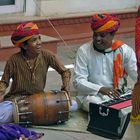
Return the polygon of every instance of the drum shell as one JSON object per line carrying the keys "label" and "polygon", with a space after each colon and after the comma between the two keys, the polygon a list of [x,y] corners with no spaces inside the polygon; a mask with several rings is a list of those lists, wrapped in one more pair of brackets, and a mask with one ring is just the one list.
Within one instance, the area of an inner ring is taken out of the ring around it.
{"label": "drum shell", "polygon": [[[47,125],[64,122],[68,120],[69,118],[69,99],[66,92],[64,91],[58,91],[56,92],[52,91],[48,91],[50,92],[42,93],[36,93],[30,96],[25,97],[25,99],[24,99],[27,104],[24,106],[27,106],[27,112],[32,112],[28,114],[28,113],[25,112],[25,115],[18,115],[19,114],[24,112],[20,112],[20,105],[15,105],[17,106],[19,106],[15,108],[19,110],[15,111],[15,112],[19,112],[17,114],[18,120],[20,122],[16,122],[19,123],[30,122],[34,125]],[[26,119],[21,119],[24,118],[23,116],[25,116],[25,118]]]}

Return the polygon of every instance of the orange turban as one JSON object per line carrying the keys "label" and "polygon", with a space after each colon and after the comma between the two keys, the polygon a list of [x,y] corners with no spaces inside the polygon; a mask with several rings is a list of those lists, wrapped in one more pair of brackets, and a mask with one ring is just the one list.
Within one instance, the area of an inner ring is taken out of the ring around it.
{"label": "orange turban", "polygon": [[107,14],[97,14],[93,16],[91,20],[91,27],[94,32],[110,32],[117,31],[120,25],[120,20],[115,16]]}
{"label": "orange turban", "polygon": [[32,23],[33,22],[30,22],[26,23],[21,23],[13,33],[11,39],[12,43],[17,47],[19,47],[21,44],[29,39],[34,35],[35,35],[39,34],[39,30],[36,24]]}

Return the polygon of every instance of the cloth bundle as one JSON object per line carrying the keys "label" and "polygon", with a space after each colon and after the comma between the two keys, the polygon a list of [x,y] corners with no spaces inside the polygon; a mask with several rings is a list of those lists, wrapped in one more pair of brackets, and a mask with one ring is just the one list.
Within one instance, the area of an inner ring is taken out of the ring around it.
{"label": "cloth bundle", "polygon": [[25,128],[15,124],[1,124],[0,127],[0,140],[22,140],[22,136],[23,137],[29,140],[35,140],[41,138],[44,134],[42,133],[38,133],[34,131],[31,131]]}

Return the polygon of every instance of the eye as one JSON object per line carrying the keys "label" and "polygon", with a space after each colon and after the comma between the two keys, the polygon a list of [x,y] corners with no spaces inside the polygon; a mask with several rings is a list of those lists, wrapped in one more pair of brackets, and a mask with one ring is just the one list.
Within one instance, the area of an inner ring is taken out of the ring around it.
{"label": "eye", "polygon": [[37,39],[38,38],[33,38],[32,42],[35,42]]}
{"label": "eye", "polygon": [[94,33],[93,36],[96,37],[99,35],[96,33]]}
{"label": "eye", "polygon": [[100,36],[104,38],[107,34],[108,33],[100,33]]}
{"label": "eye", "polygon": [[40,34],[38,38],[41,40],[41,37]]}
{"label": "eye", "polygon": [[31,38],[31,40],[30,38],[28,42],[35,42],[37,39],[34,37]]}
{"label": "eye", "polygon": [[103,32],[101,33],[94,33],[93,35],[94,37],[98,37],[98,36],[103,38],[109,33]]}

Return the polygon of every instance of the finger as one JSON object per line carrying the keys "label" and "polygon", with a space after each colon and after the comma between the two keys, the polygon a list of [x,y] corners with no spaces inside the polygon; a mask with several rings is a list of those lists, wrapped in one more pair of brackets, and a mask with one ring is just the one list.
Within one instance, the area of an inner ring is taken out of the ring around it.
{"label": "finger", "polygon": [[113,90],[113,92],[118,99],[120,96],[120,92],[116,90]]}
{"label": "finger", "polygon": [[119,92],[117,92],[113,90],[109,92],[110,97],[113,98],[119,98],[121,96],[117,93]]}
{"label": "finger", "polygon": [[113,99],[119,98],[114,94],[113,93],[108,96]]}
{"label": "finger", "polygon": [[114,97],[113,96],[113,92],[112,91],[108,91],[107,94],[109,97],[113,99]]}
{"label": "finger", "polygon": [[64,90],[68,96],[69,100],[68,98],[70,105],[72,105],[72,101],[70,93],[68,90]]}
{"label": "finger", "polygon": [[70,94],[68,94],[70,105],[72,105],[72,100]]}

